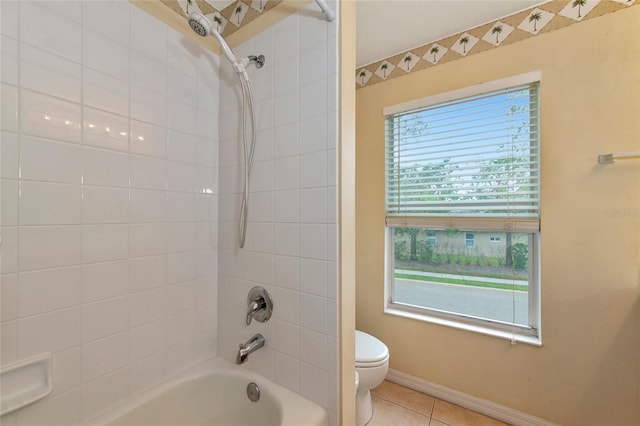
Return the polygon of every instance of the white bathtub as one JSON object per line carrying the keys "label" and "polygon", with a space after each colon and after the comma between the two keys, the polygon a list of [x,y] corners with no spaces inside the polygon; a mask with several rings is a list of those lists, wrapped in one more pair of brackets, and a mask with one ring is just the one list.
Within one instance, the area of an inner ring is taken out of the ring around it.
{"label": "white bathtub", "polygon": [[[301,426],[327,426],[327,415],[325,410],[316,404],[258,375],[234,365],[220,358],[212,358],[180,375],[174,379],[124,404],[111,412],[96,419],[92,424],[110,426],[185,426],[196,425],[219,426],[273,426],[278,425]],[[255,382],[260,388],[260,399],[256,402],[249,401],[246,390],[249,382]]]}

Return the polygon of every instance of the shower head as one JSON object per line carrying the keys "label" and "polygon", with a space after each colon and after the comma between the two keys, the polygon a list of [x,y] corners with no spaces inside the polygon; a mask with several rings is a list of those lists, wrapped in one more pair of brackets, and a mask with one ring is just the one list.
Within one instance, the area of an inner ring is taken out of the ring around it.
{"label": "shower head", "polygon": [[197,12],[189,13],[188,20],[189,24],[193,31],[200,36],[205,37],[209,35],[213,35],[219,43],[222,51],[225,56],[234,66],[237,66],[238,62],[233,52],[219,32],[213,28],[209,19]]}
{"label": "shower head", "polygon": [[211,32],[211,25],[209,20],[201,14],[195,12],[188,15],[188,20],[189,24],[193,31],[197,34],[203,37],[208,36]]}

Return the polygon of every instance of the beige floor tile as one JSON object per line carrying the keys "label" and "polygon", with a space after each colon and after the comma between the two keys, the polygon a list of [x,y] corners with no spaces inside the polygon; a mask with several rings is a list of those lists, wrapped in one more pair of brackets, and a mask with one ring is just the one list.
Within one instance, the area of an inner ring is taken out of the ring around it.
{"label": "beige floor tile", "polygon": [[428,426],[430,421],[429,417],[425,416],[391,403],[372,395],[373,415],[372,419],[367,426]]}
{"label": "beige floor tile", "polygon": [[382,384],[372,390],[372,394],[380,398],[394,403],[427,416],[431,416],[435,400],[433,397],[427,395],[405,387],[385,380]]}
{"label": "beige floor tile", "polygon": [[507,424],[483,415],[444,401],[436,399],[432,415],[432,418],[451,426],[505,426]]}
{"label": "beige floor tile", "polygon": [[450,426],[446,424],[439,421],[435,419],[431,418],[429,425],[430,426]]}

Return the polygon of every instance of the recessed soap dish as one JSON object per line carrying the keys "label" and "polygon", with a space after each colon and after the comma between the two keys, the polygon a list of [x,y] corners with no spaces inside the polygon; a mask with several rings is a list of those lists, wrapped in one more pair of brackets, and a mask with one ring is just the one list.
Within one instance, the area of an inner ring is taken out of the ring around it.
{"label": "recessed soap dish", "polygon": [[52,390],[51,367],[51,354],[43,354],[29,359],[23,360],[4,366],[0,369],[0,401],[0,416],[10,413],[39,400],[48,395]]}

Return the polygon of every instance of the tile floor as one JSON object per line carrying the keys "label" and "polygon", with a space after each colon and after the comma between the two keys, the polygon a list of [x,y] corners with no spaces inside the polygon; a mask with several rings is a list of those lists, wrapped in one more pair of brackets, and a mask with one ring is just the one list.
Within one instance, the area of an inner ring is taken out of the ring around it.
{"label": "tile floor", "polygon": [[507,424],[475,412],[385,380],[381,385],[372,390],[373,417],[368,426],[505,426]]}

